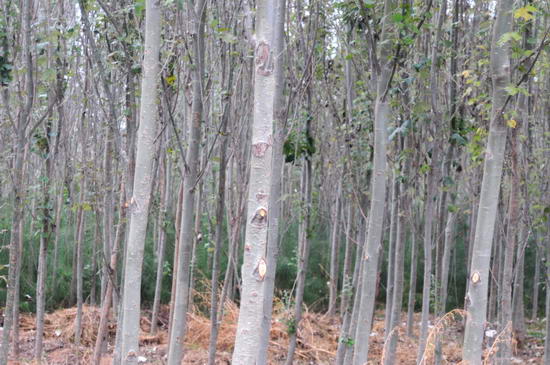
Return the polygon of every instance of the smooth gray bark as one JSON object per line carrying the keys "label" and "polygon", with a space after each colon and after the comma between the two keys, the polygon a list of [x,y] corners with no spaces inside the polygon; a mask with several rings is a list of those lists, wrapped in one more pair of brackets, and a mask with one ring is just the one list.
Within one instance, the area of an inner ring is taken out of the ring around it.
{"label": "smooth gray bark", "polygon": [[392,295],[393,293],[391,308],[389,315],[390,319],[386,334],[386,340],[389,344],[385,353],[384,363],[388,365],[394,364],[398,338],[398,331],[397,327],[400,325],[401,319],[404,273],[404,249],[406,237],[406,230],[403,213],[400,212],[405,208],[404,192],[401,192],[402,188],[399,183],[396,189],[396,197],[398,200],[398,207],[395,208],[399,210],[397,214],[396,233],[394,269],[393,281],[394,280]]}
{"label": "smooth gray bark", "polygon": [[120,190],[119,204],[120,208],[119,213],[119,221],[116,232],[113,249],[111,251],[111,255],[109,259],[109,273],[106,290],[104,296],[101,301],[101,307],[100,322],[98,327],[97,334],[92,361],[94,365],[99,365],[104,347],[105,340],[109,318],[109,313],[111,308],[114,295],[113,294],[116,282],[114,274],[117,270],[118,258],[118,253],[125,235],[127,209],[124,204],[126,193],[125,186],[123,183]]}
{"label": "smooth gray bark", "polygon": [[[75,319],[75,337],[74,339],[77,350],[80,346],[81,337],[82,331],[83,300],[83,251],[85,224],[86,213],[83,208],[85,201],[86,181],[86,177],[83,176],[80,186],[79,203],[77,223],[76,248],[76,299],[77,311]],[[85,158],[83,153],[82,159]]]}
{"label": "smooth gray bark", "polygon": [[160,303],[162,288],[162,284],[164,273],[164,259],[166,240],[166,230],[168,219],[167,212],[168,199],[169,199],[171,183],[171,164],[164,153],[160,158],[162,158],[160,172],[160,189],[161,200],[159,210],[159,215],[157,223],[158,233],[158,241],[156,253],[157,267],[155,286],[155,290],[153,302],[153,307],[151,317],[151,333],[156,334],[158,327],[158,316],[160,308]]}
{"label": "smooth gray bark", "polygon": [[[417,357],[418,364],[424,356],[429,328],[430,305],[432,284],[432,251],[439,241],[433,233],[433,225],[437,223],[437,219],[434,223],[434,217],[437,216],[437,212],[435,200],[438,195],[438,186],[440,175],[441,163],[440,159],[442,145],[440,135],[439,137],[440,130],[437,126],[437,122],[444,118],[440,108],[439,94],[437,91],[439,86],[438,69],[438,63],[440,43],[442,37],[443,25],[446,18],[447,0],[442,0],[439,13],[437,19],[435,36],[431,52],[430,83],[431,96],[430,94],[432,126],[430,128],[431,135],[435,140],[432,150],[430,169],[427,180],[424,220],[424,268],[421,325],[421,329]],[[436,280],[438,276],[436,267]]]}
{"label": "smooth gray bark", "polygon": [[[222,115],[220,137],[222,139],[220,145],[220,157],[218,179],[218,191],[216,205],[216,220],[214,253],[212,261],[211,286],[211,296],[210,319],[211,323],[208,353],[208,365],[215,365],[216,347],[219,327],[221,324],[218,318],[218,291],[219,287],[218,282],[220,262],[221,261],[223,237],[223,228],[225,205],[226,179],[227,160],[228,138],[226,134],[231,104],[229,100],[224,105],[224,111]],[[232,72],[230,69],[226,87],[232,87]]]}
{"label": "smooth gray bark", "polygon": [[[309,233],[310,229],[311,211],[312,168],[310,160],[304,158],[302,169],[301,194],[301,201],[303,205],[303,219],[300,223],[299,229],[298,256],[298,271],[296,279],[296,291],[295,295],[293,317],[291,318],[288,330],[289,334],[289,343],[285,365],[292,365],[297,342],[297,337],[302,315],[302,307],[309,259],[310,245]],[[309,130],[309,120],[306,128]]]}
{"label": "smooth gray bark", "polygon": [[200,163],[199,154],[203,113],[202,87],[202,80],[204,73],[204,21],[206,10],[206,0],[189,1],[187,5],[192,27],[191,42],[192,53],[195,64],[192,79],[192,103],[191,118],[188,128],[189,143],[186,158],[187,164],[183,185],[183,200],[179,244],[179,249],[177,255],[177,267],[173,270],[176,276],[175,293],[173,300],[173,316],[169,340],[168,365],[179,365],[183,357],[183,343],[187,328],[187,315],[189,302],[191,273],[190,268],[193,242],[194,238],[194,220],[201,217],[195,217],[195,201],[197,190],[199,167]]}
{"label": "smooth gray bark", "polygon": [[[530,233],[528,229],[528,223],[524,220],[520,220],[517,250],[516,257],[516,266],[514,272],[512,306],[512,330],[513,336],[516,341],[517,348],[522,348],[525,344],[526,334],[524,296],[525,263],[525,251],[528,241]],[[528,207],[526,206],[523,211],[528,211]]]}
{"label": "smooth gray bark", "polygon": [[342,185],[343,173],[341,173],[336,194],[332,215],[331,239],[330,252],[330,267],[329,290],[329,299],[327,315],[332,316],[336,316],[337,299],[338,291],[339,265],[340,237],[340,225],[341,205]]}
{"label": "smooth gray bark", "polygon": [[340,313],[342,318],[348,309],[350,300],[352,297],[352,283],[353,277],[352,272],[353,256],[353,247],[356,242],[352,242],[355,222],[355,210],[352,202],[348,200],[346,235],[344,254],[344,260],[342,274],[342,287],[341,292]]}
{"label": "smooth gray bark", "polygon": [[[414,319],[414,311],[416,296],[417,266],[417,256],[418,252],[416,236],[416,225],[414,217],[412,220],[411,247],[411,255],[410,278],[408,298],[407,305],[407,334],[409,337],[413,337]],[[410,208],[410,209],[412,213],[412,208]]]}
{"label": "smooth gray bark", "polygon": [[374,67],[377,80],[377,93],[374,114],[374,152],[372,174],[371,198],[369,214],[368,230],[362,261],[362,284],[360,304],[358,310],[357,326],[355,336],[353,365],[364,365],[368,359],[370,334],[372,327],[376,290],[376,284],[378,273],[378,267],[385,209],[387,168],[386,161],[387,126],[390,119],[390,105],[387,93],[389,86],[392,71],[390,54],[393,48],[390,41],[392,29],[390,25],[390,15],[395,9],[396,3],[392,0],[385,0],[380,43],[380,54],[378,58],[379,65]]}
{"label": "smooth gray bark", "polygon": [[485,153],[483,176],[475,236],[472,249],[472,258],[468,280],[469,284],[466,299],[468,305],[463,352],[463,360],[475,365],[481,364],[482,348],[486,315],[490,257],[499,197],[507,130],[503,114],[508,93],[505,89],[509,83],[510,77],[510,61],[508,45],[499,43],[502,35],[512,30],[512,20],[511,9],[514,1],[508,0],[499,0],[497,4],[497,15],[493,30],[491,54],[491,72],[493,87],[493,98],[490,127],[487,146]]}
{"label": "smooth gray bark", "polygon": [[385,312],[390,314],[385,316],[385,326],[384,335],[386,341],[391,330],[391,318],[394,290],[395,260],[396,240],[398,213],[398,196],[399,186],[396,176],[396,172],[394,172],[391,185],[391,199],[390,222],[388,257],[386,281],[386,301]]}
{"label": "smooth gray bark", "polygon": [[[386,187],[386,125],[389,119],[389,102],[380,99],[380,94],[376,104],[375,119],[375,146],[372,185],[372,197],[369,217],[368,232],[365,244],[365,251],[362,258],[363,264],[361,298],[358,313],[357,325],[355,337],[354,365],[364,365],[368,358],[368,347],[373,318],[376,287],[375,283],[377,278],[379,257],[382,234]],[[383,92],[383,88],[379,88],[379,94]]]}
{"label": "smooth gray bark", "polygon": [[349,342],[350,336],[355,333],[354,320],[354,315],[359,304],[360,293],[358,289],[360,284],[361,264],[361,260],[363,249],[361,242],[364,242],[366,231],[366,223],[363,219],[360,224],[359,232],[356,238],[357,245],[355,255],[355,263],[352,281],[351,281],[349,289],[350,290],[349,299],[353,298],[353,304],[348,299],[347,306],[343,309],[342,316],[343,314],[342,326],[340,332],[339,340],[335,362],[336,365],[348,364],[352,358],[352,348],[353,348]]}
{"label": "smooth gray bark", "polygon": [[[398,340],[399,338],[398,328],[401,323],[402,308],[404,285],[405,255],[406,231],[406,225],[408,198],[406,192],[407,187],[406,180],[402,179],[398,182],[396,181],[395,193],[396,203],[396,233],[394,268],[393,283],[393,295],[391,308],[389,325],[386,334],[386,340],[389,344],[385,352],[385,364],[389,365],[394,364]],[[409,164],[407,159],[399,171],[405,177],[409,175]],[[399,149],[403,151],[408,149],[407,137],[405,135],[403,144]],[[397,176],[393,177],[397,180]]]}
{"label": "smooth gray bark", "polygon": [[417,363],[420,362],[424,355],[429,328],[430,304],[430,298],[432,283],[432,259],[433,239],[432,234],[433,220],[435,213],[436,182],[439,176],[438,168],[439,164],[437,160],[439,155],[437,144],[432,154],[433,161],[431,170],[427,178],[427,184],[424,211],[424,229],[423,233],[424,263],[423,288],[422,295],[422,304],[421,325],[420,338],[417,356]]}
{"label": "smooth gray bark", "polygon": [[268,353],[272,315],[276,267],[279,244],[279,235],[282,201],[282,185],[284,158],[283,153],[283,143],[285,135],[285,128],[287,117],[283,93],[285,81],[284,72],[284,44],[284,26],[286,11],[286,0],[278,0],[275,18],[275,34],[273,44],[275,62],[274,66],[275,82],[274,102],[273,109],[274,116],[273,135],[273,151],[271,188],[270,201],[271,213],[268,217],[268,232],[266,261],[274,263],[273,265],[268,265],[265,280],[262,327],[256,364],[268,364]]}
{"label": "smooth gray bark", "polygon": [[[541,271],[540,266],[540,249],[537,247],[535,247],[535,262],[533,286],[532,300],[531,319],[533,321],[537,320],[539,301],[540,274]],[[536,237],[535,239],[535,245],[539,244]]]}
{"label": "smooth gray bark", "polygon": [[262,328],[267,267],[276,263],[266,261],[268,225],[270,210],[270,201],[272,178],[272,150],[274,106],[276,87],[276,79],[274,73],[274,63],[278,60],[273,57],[275,36],[277,32],[274,25],[276,21],[277,2],[262,0],[256,3],[256,31],[254,83],[254,110],[252,132],[249,186],[245,240],[244,241],[244,258],[242,268],[242,284],[240,308],[235,345],[232,360],[232,365],[248,365],[255,364],[260,344],[259,335]]}
{"label": "smooth gray bark", "polygon": [[121,362],[125,365],[136,365],[138,360],[139,344],[138,340],[140,328],[139,323],[140,313],[142,264],[148,217],[150,198],[153,179],[152,172],[152,167],[155,150],[154,146],[157,130],[158,106],[157,99],[158,95],[157,88],[160,70],[159,59],[161,41],[160,37],[161,29],[161,4],[156,0],[146,0],[146,7],[144,59],[142,64],[143,74],[141,92],[140,117],[137,145],[135,175],[132,198],[130,204],[130,216],[129,233],[124,268],[124,282],[122,298],[122,326],[120,349]]}

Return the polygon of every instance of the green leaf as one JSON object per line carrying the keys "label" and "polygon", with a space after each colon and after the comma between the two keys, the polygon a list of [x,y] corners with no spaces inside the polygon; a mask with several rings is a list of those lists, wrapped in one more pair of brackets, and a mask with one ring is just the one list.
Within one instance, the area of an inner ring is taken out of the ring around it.
{"label": "green leaf", "polygon": [[519,92],[519,88],[516,87],[512,85],[505,87],[505,89],[509,95],[513,96],[517,94]]}
{"label": "green leaf", "polygon": [[171,75],[165,78],[166,82],[168,85],[172,86],[176,80],[176,75]]}
{"label": "green leaf", "polygon": [[404,19],[404,16],[402,14],[396,13],[397,14],[393,14],[392,17],[393,22],[398,23],[402,23]]}
{"label": "green leaf", "polygon": [[137,17],[141,18],[144,10],[145,10],[145,0],[136,0],[134,4],[134,10],[136,14]]}
{"label": "green leaf", "polygon": [[527,5],[527,6],[517,9],[514,13],[514,18],[522,18],[526,21],[528,21],[534,18],[533,14],[537,12],[539,10],[538,9],[531,5]]}
{"label": "green leaf", "polygon": [[521,40],[521,36],[519,33],[515,32],[508,32],[504,34],[503,34],[497,43],[500,47],[501,46],[513,40],[513,41],[517,41]]}

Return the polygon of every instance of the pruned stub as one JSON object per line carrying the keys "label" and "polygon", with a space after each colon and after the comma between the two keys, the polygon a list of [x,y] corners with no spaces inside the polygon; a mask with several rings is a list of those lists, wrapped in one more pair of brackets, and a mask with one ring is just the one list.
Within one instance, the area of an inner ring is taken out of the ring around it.
{"label": "pruned stub", "polygon": [[251,223],[257,226],[262,226],[266,224],[267,222],[267,208],[263,207],[259,207],[256,211],[251,221]]}
{"label": "pruned stub", "polygon": [[268,148],[269,148],[270,144],[265,142],[257,142],[252,145],[252,151],[255,157],[260,158],[264,156]]}
{"label": "pruned stub", "polygon": [[477,284],[479,281],[480,283],[481,277],[480,273],[476,271],[477,272],[475,272],[471,275],[471,279],[472,283]]}

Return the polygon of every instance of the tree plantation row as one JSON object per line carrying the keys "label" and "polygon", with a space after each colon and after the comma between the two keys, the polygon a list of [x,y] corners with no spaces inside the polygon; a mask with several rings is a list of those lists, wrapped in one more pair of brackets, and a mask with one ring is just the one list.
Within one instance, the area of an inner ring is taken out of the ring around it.
{"label": "tree plantation row", "polygon": [[23,363],[64,364],[290,364],[550,364],[550,219],[550,2],[543,0],[0,0],[0,365]]}

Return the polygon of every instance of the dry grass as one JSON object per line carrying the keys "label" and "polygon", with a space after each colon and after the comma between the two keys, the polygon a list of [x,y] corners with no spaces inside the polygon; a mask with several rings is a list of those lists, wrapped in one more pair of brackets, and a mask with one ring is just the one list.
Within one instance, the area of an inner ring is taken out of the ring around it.
{"label": "dry grass", "polygon": [[418,365],[424,365],[428,363],[433,357],[435,355],[436,343],[438,339],[446,330],[453,327],[457,324],[459,319],[465,318],[465,311],[461,309],[454,309],[444,315],[440,318],[436,320],[435,324],[428,333],[428,337],[426,341],[426,346],[424,352],[420,361]]}
{"label": "dry grass", "polygon": [[489,349],[485,351],[483,365],[489,365],[493,363],[491,361],[493,356],[497,352],[499,344],[509,341],[512,331],[512,324],[510,321],[503,330],[498,334],[493,343]]}
{"label": "dry grass", "polygon": [[[99,308],[84,306],[82,344],[78,350],[74,344],[74,325],[76,313],[76,308],[63,309],[46,315],[45,322],[45,354],[47,361],[42,363],[50,365],[77,363],[79,358],[81,364],[89,364],[100,314]],[[306,308],[301,325],[298,331],[298,341],[294,363],[298,365],[307,364],[323,365],[333,363],[337,349],[339,333],[339,320],[317,313],[309,312]],[[459,318],[465,314],[460,310],[453,310],[437,320],[430,331],[422,364],[432,364],[436,338],[441,338],[443,342],[443,364],[460,364],[462,351],[461,336],[462,324]],[[186,354],[183,364],[205,364],[210,332],[210,320],[198,308],[208,305],[207,294],[197,297],[198,304],[188,316],[188,333],[186,339]],[[144,356],[148,359],[148,364],[162,364],[166,354],[168,337],[166,325],[169,317],[169,306],[162,306],[159,315],[160,328],[156,335],[150,335],[150,313],[144,312],[140,322],[141,329],[140,342]],[[289,316],[281,302],[276,301],[271,328],[269,350],[269,365],[281,364],[285,360],[289,340],[285,320]],[[219,331],[217,364],[230,364],[238,318],[238,306],[232,302],[225,302],[224,317]],[[394,363],[402,365],[415,364],[418,344],[419,326],[415,325],[413,337],[407,337],[403,319],[398,326],[392,330],[399,335]],[[384,312],[376,312],[370,342],[369,365],[378,365],[383,363],[387,345],[384,340]],[[20,324],[21,330],[22,353],[21,360],[10,364],[31,364],[32,352],[34,348],[34,316],[22,315]],[[493,346],[486,351],[484,364],[490,364],[496,348],[506,334],[502,333],[495,340]],[[111,319],[108,329],[109,354],[111,352],[117,325]],[[538,360],[532,361],[533,356],[522,356],[526,363],[539,364]],[[110,363],[111,355],[107,355],[101,360],[106,364]],[[415,313],[415,324],[420,323],[420,315]]]}

